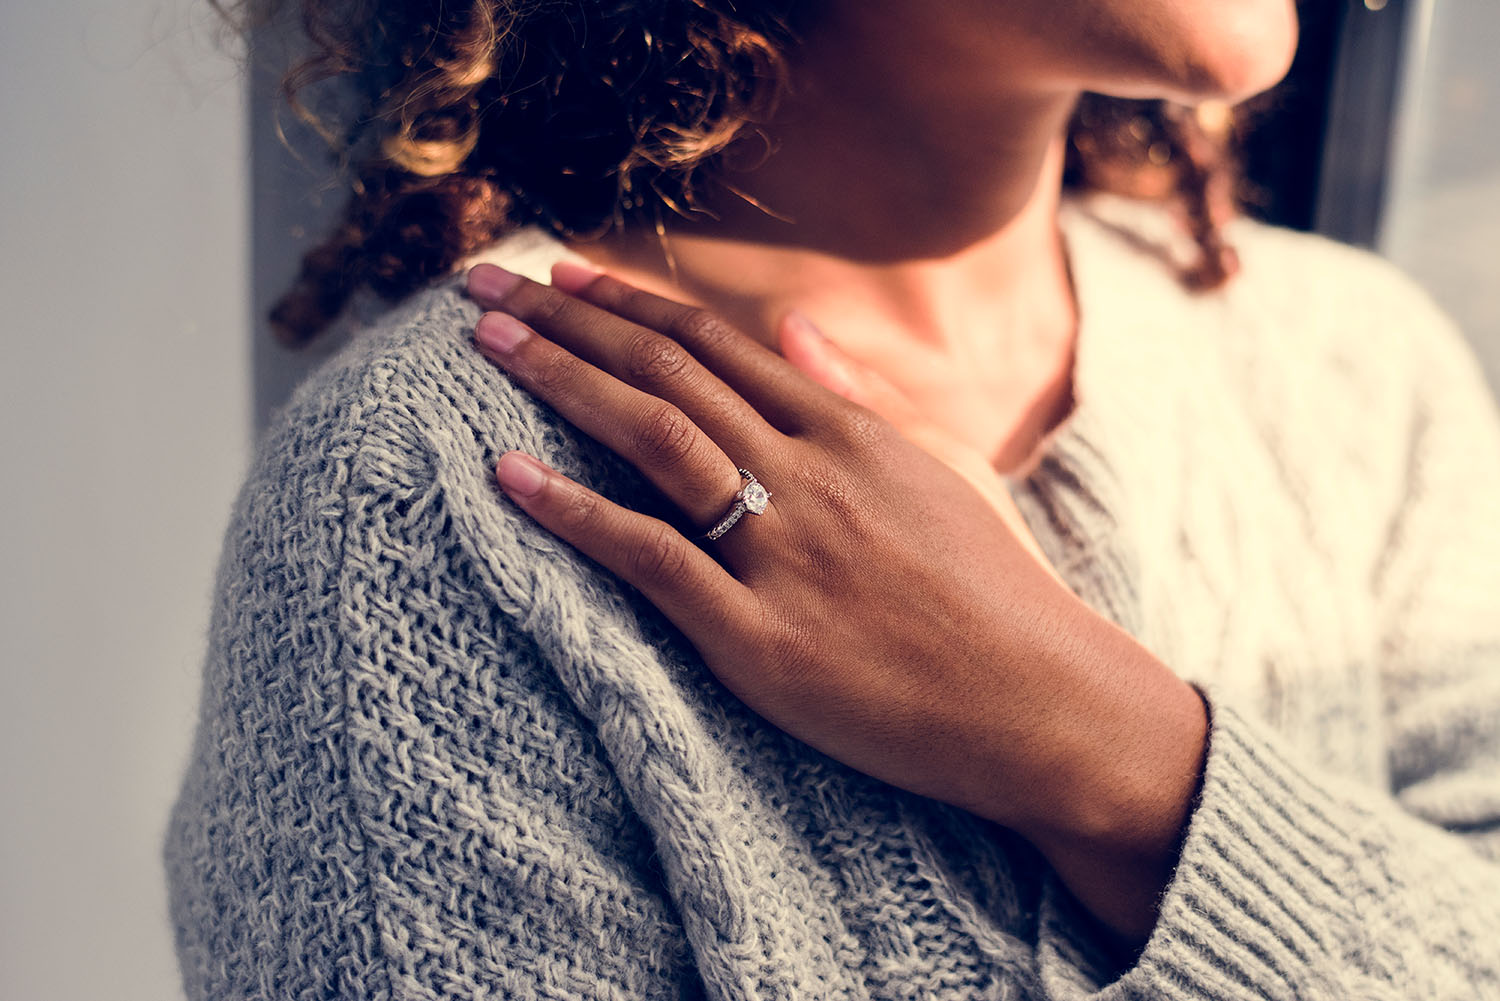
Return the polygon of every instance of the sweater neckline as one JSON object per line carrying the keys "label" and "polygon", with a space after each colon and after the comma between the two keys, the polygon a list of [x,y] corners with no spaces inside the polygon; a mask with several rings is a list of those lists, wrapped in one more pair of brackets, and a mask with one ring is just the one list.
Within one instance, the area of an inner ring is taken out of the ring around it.
{"label": "sweater neckline", "polygon": [[1122,364],[1113,328],[1121,318],[1129,315],[1128,304],[1111,295],[1109,270],[1116,261],[1100,262],[1102,231],[1089,202],[1080,198],[1064,199],[1059,211],[1059,223],[1078,316],[1069,381],[1072,406],[1062,420],[1042,436],[1022,470],[1003,476],[1013,491],[1049,478],[1059,464],[1073,465],[1080,452],[1096,456],[1109,451],[1098,444],[1099,435],[1108,436],[1108,426],[1097,415],[1113,410],[1105,398],[1118,390]]}

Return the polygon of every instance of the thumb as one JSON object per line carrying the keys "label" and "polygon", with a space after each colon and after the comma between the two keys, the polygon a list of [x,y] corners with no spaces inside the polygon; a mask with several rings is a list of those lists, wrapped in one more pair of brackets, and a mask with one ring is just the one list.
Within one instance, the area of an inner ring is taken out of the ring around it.
{"label": "thumb", "polygon": [[899,427],[908,427],[916,422],[917,410],[902,393],[877,373],[851,358],[824,336],[806,315],[794,310],[783,316],[778,332],[778,339],[783,357],[816,382],[843,397],[870,409]]}

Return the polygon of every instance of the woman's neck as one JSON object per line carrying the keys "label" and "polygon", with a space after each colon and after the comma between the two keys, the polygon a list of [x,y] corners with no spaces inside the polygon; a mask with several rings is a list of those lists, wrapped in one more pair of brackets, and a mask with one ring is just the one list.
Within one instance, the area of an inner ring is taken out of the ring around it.
{"label": "woman's neck", "polygon": [[[850,355],[880,372],[933,418],[993,458],[999,468],[1013,468],[1070,406],[1069,376],[1077,317],[1057,216],[1065,129],[1074,94],[984,93],[949,53],[882,45],[879,39],[851,39],[829,24],[840,45],[809,38],[791,72],[796,89],[762,130],[766,140],[746,140],[730,156],[699,217],[666,219],[663,234],[635,227],[573,249],[645,288],[708,306],[774,348],[776,325],[788,309],[799,309]],[[948,72],[903,72],[911,63]],[[902,52],[902,68],[890,65],[891,51]]]}

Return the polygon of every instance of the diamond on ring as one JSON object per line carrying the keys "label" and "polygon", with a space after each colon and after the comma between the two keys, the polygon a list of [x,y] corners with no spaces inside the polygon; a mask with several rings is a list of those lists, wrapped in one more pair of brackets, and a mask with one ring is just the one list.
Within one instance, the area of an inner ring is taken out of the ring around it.
{"label": "diamond on ring", "polygon": [[752,480],[742,489],[742,499],[748,511],[756,516],[763,513],[768,505],[770,494],[759,481]]}
{"label": "diamond on ring", "polygon": [[738,471],[745,483],[735,495],[728,511],[702,538],[706,540],[716,540],[736,524],[747,511],[754,515],[761,515],[768,507],[771,494],[756,478],[752,473],[742,467]]}

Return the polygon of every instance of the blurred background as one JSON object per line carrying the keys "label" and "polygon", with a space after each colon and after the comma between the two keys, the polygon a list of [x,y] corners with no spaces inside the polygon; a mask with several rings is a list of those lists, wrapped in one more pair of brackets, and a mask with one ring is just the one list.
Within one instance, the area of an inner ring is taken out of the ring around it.
{"label": "blurred background", "polygon": [[[180,998],[159,859],[159,838],[190,743],[214,566],[230,507],[258,429],[296,381],[324,355],[291,355],[272,344],[260,318],[342,197],[305,133],[282,113],[297,157],[278,141],[274,89],[286,39],[273,30],[257,37],[252,61],[224,34],[206,0],[81,0],[60,4],[0,2],[0,320],[4,325],[0,437],[5,483],[0,552],[0,1001],[138,1001]],[[1500,7],[1491,0],[1318,0],[1304,4],[1303,47],[1287,84],[1265,102],[1246,154],[1260,216],[1369,246],[1391,257],[1428,286],[1468,331],[1494,385],[1500,385],[1500,299],[1491,249],[1500,237]]]}

